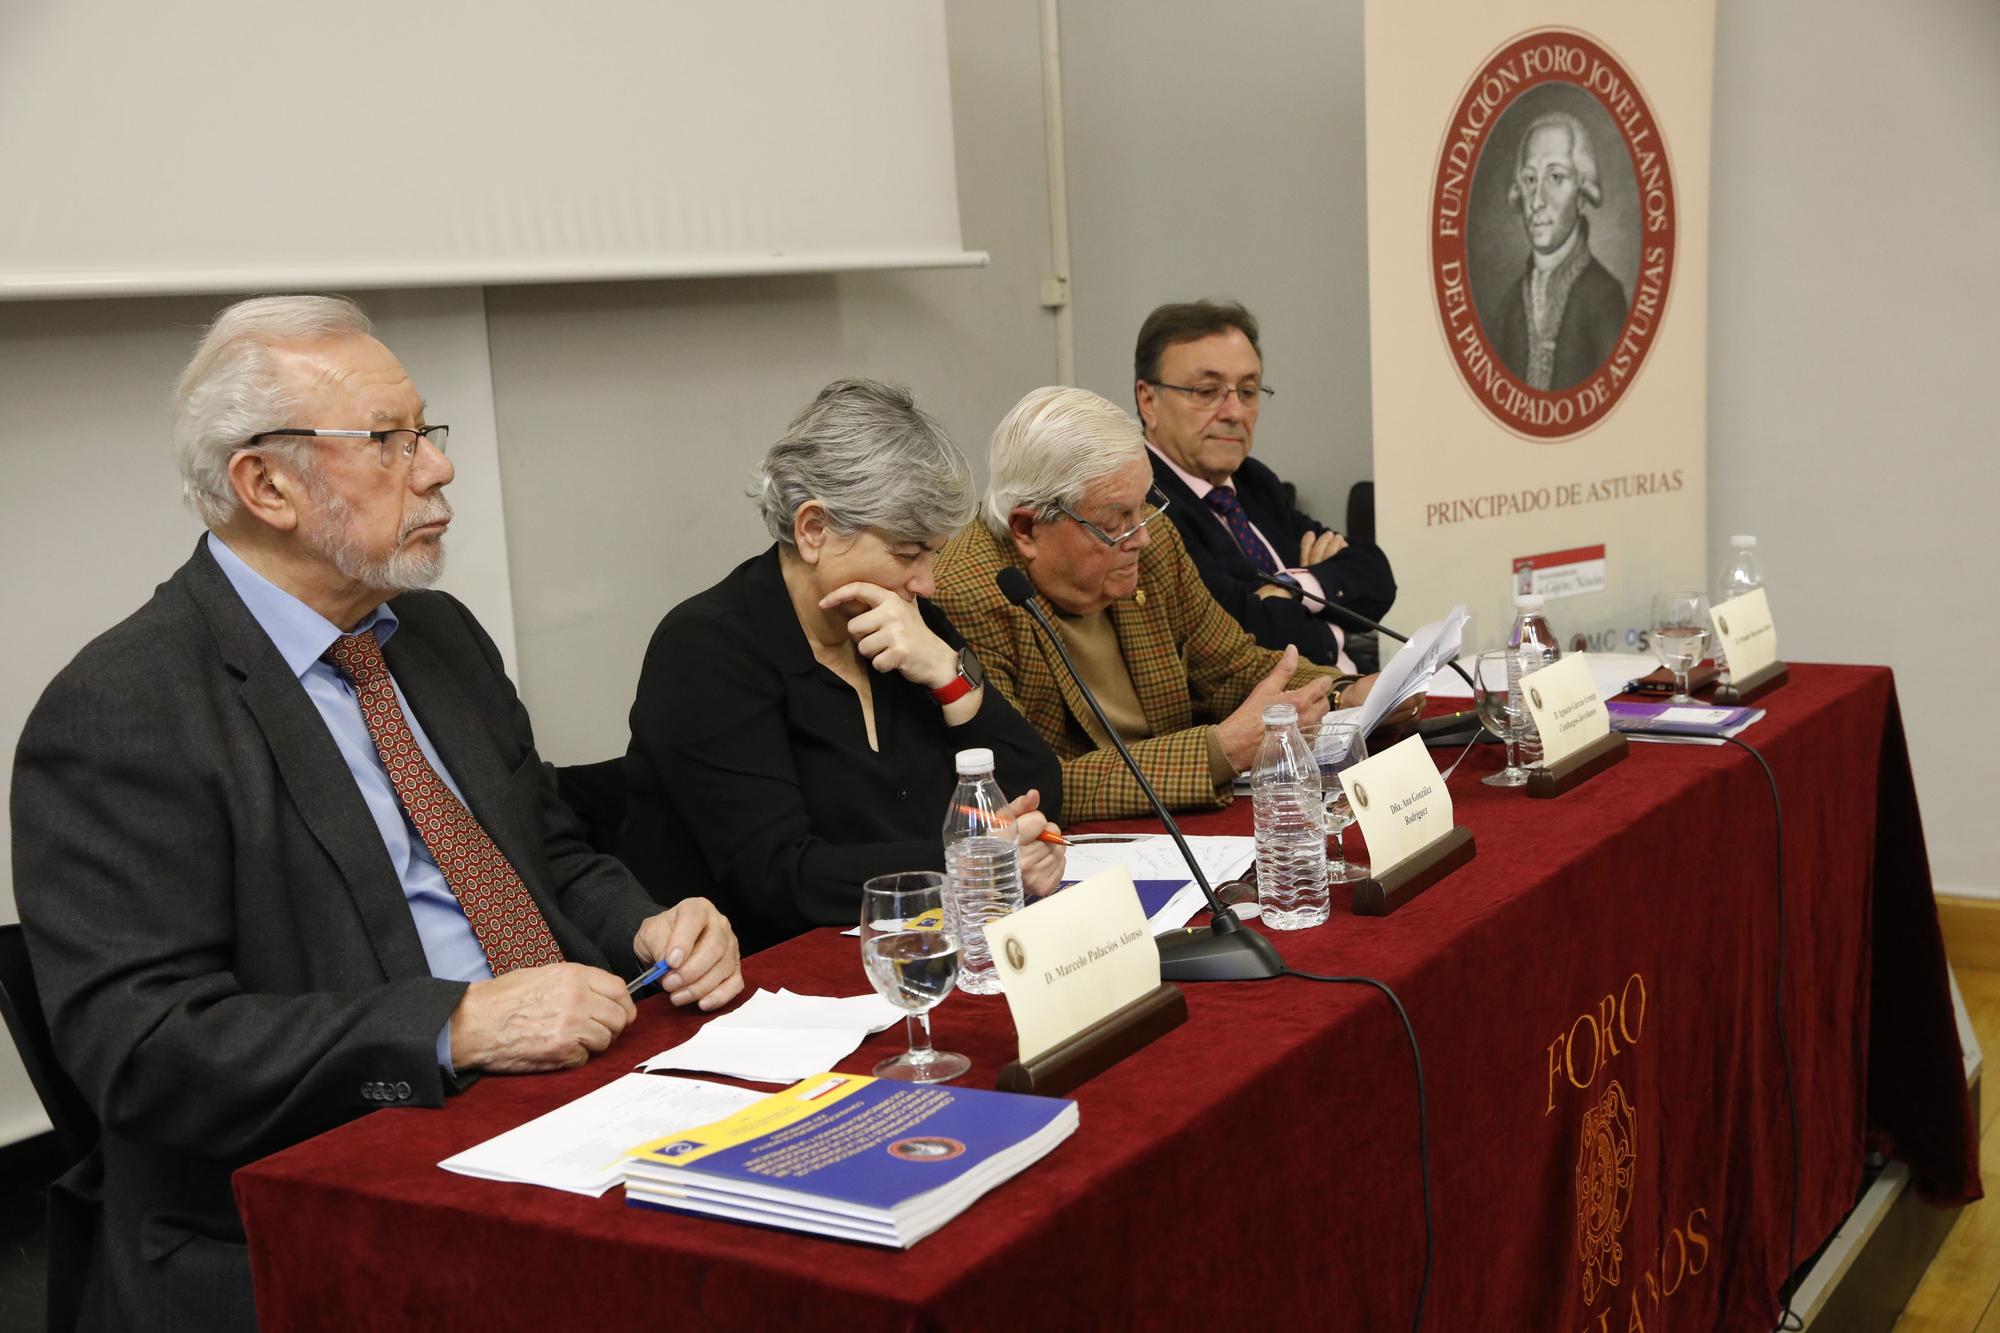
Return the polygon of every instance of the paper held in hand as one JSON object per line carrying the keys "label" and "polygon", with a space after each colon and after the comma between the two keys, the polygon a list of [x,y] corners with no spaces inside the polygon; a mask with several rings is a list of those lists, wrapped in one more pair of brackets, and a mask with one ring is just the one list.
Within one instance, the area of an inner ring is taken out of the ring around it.
{"label": "paper held in hand", "polygon": [[1453,827],[1453,805],[1445,783],[1420,736],[1412,736],[1386,750],[1338,773],[1366,840],[1372,873],[1379,876],[1450,832]]}
{"label": "paper held in hand", "polygon": [[1024,1064],[1160,986],[1159,954],[1129,871],[1119,865],[987,925],[984,930],[1019,1037],[1019,1058]]}
{"label": "paper held in hand", "polygon": [[1724,651],[1731,678],[1740,681],[1778,661],[1774,623],[1766,592],[1762,587],[1712,607],[1711,616],[1719,642]]}
{"label": "paper held in hand", "polygon": [[1610,715],[1600,700],[1590,664],[1579,654],[1572,654],[1545,668],[1522,675],[1519,683],[1542,744],[1544,764],[1554,765],[1610,732]]}
{"label": "paper held in hand", "polygon": [[1424,692],[1439,668],[1457,657],[1460,651],[1463,629],[1469,617],[1464,606],[1459,604],[1442,620],[1427,623],[1410,635],[1409,639],[1381,670],[1366,699],[1354,707],[1330,713],[1327,720],[1356,722],[1364,736],[1370,734],[1383,717]]}

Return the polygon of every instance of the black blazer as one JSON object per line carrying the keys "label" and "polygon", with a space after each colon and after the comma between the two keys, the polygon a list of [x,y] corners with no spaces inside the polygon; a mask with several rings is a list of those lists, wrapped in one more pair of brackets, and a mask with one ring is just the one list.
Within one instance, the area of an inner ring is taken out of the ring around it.
{"label": "black blazer", "polygon": [[[650,643],[636,691],[627,761],[629,799],[619,854],[663,903],[696,893],[713,899],[729,914],[746,952],[817,926],[856,924],[862,881],[881,873],[943,867],[941,830],[956,778],[952,756],[961,748],[993,748],[998,782],[1010,798],[1039,788],[1042,809],[1055,819],[1062,799],[1060,762],[996,688],[987,688],[979,713],[952,728],[926,690],[895,673],[870,673],[879,753],[870,749],[854,689],[815,659],[786,592],[776,545],[667,614]],[[963,642],[941,612],[927,601],[920,606],[928,626],[953,647]]]}
{"label": "black blazer", "polygon": [[[1278,649],[1295,643],[1305,659],[1325,665],[1334,664],[1339,647],[1328,619],[1309,611],[1300,599],[1287,597],[1258,598],[1258,570],[1209,508],[1156,452],[1148,450],[1154,481],[1169,498],[1168,512],[1211,595],[1265,648]],[[1253,457],[1245,458],[1232,480],[1245,512],[1276,549],[1285,568],[1295,564],[1303,535],[1327,531],[1326,526],[1292,506],[1277,475]],[[1370,618],[1380,620],[1393,604],[1396,586],[1387,558],[1373,542],[1350,541],[1347,548],[1310,568],[1328,596]]]}
{"label": "black blazer", "polygon": [[[47,689],[25,726],[14,766],[12,817],[16,898],[59,1055],[104,1126],[99,1148],[57,1188],[101,1204],[98,1265],[86,1297],[86,1326],[125,1329],[254,1328],[247,1254],[230,1187],[230,1170],[385,1104],[439,1106],[449,1089],[435,1047],[465,985],[432,978],[399,880],[364,802],[315,706],[203,545],[140,611],[86,647]],[[492,643],[463,606],[442,592],[411,592],[391,602],[401,624],[384,651],[398,684],[477,816],[520,873],[568,958],[629,973],[637,925],[657,908],[619,864],[591,852],[537,757],[528,719]]]}

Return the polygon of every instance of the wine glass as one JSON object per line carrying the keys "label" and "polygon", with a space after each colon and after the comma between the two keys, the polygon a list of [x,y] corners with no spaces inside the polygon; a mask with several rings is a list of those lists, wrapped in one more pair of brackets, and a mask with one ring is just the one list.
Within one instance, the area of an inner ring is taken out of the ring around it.
{"label": "wine glass", "polygon": [[1528,779],[1527,770],[1517,763],[1516,748],[1527,726],[1527,711],[1518,688],[1520,670],[1519,649],[1497,649],[1480,653],[1475,661],[1473,673],[1477,711],[1484,727],[1503,741],[1506,748],[1506,764],[1502,770],[1483,779],[1483,784],[1501,787],[1524,786]]}
{"label": "wine glass", "polygon": [[918,1083],[936,1083],[954,1078],[970,1069],[970,1061],[961,1054],[932,1048],[928,1011],[951,992],[961,959],[961,944],[944,908],[945,875],[935,871],[898,872],[866,880],[862,890],[860,925],[862,961],[870,983],[885,1000],[906,1011],[909,1051],[875,1065],[874,1076]]}
{"label": "wine glass", "polygon": [[1364,734],[1355,722],[1327,720],[1323,722],[1315,738],[1314,749],[1321,777],[1326,808],[1326,821],[1332,840],[1332,855],[1329,860],[1326,878],[1329,883],[1347,883],[1365,878],[1370,871],[1366,864],[1346,861],[1344,856],[1343,835],[1346,828],[1356,821],[1347,793],[1337,775],[1368,757]]}
{"label": "wine glass", "polygon": [[1662,665],[1674,674],[1676,687],[1670,703],[1684,705],[1696,702],[1689,693],[1689,673],[1701,661],[1709,639],[1709,605],[1700,591],[1671,591],[1655,595],[1652,608],[1652,647]]}

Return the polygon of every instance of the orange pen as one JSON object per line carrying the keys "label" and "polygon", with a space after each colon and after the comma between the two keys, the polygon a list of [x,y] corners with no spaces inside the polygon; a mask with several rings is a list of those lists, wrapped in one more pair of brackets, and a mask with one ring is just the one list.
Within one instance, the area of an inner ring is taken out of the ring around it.
{"label": "orange pen", "polygon": [[[1042,832],[1037,835],[1037,840],[1047,843],[1066,847],[1071,845],[1068,840],[1054,830],[1045,828]],[[979,813],[975,808],[966,806],[959,806],[960,814],[971,815]]]}

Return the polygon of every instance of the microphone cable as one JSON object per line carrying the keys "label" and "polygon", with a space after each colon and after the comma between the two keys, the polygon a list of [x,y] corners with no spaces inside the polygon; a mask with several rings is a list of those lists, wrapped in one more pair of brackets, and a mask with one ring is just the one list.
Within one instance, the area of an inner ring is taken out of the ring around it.
{"label": "microphone cable", "polygon": [[1752,756],[1762,768],[1770,789],[1776,821],[1777,916],[1778,936],[1776,953],[1775,1016],[1791,1136],[1791,1190],[1787,1245],[1787,1270],[1781,1290],[1782,1312],[1777,1328],[1782,1333],[1797,1333],[1805,1327],[1803,1320],[1792,1310],[1790,1285],[1797,1276],[1797,1238],[1800,1200],[1801,1158],[1798,1108],[1786,1025],[1784,999],[1785,954],[1784,821],[1778,784],[1768,760],[1756,749],[1736,737],[1721,738]]}
{"label": "microphone cable", "polygon": [[1390,1001],[1402,1023],[1413,1060],[1417,1096],[1420,1172],[1425,1245],[1423,1266],[1412,1325],[1413,1330],[1421,1330],[1434,1257],[1434,1225],[1430,1167],[1428,1154],[1427,1101],[1419,1044],[1413,1025],[1401,1000],[1387,984],[1374,978],[1360,975],[1328,975],[1305,972],[1286,966],[1281,974],[1313,982],[1367,986],[1378,991]]}

